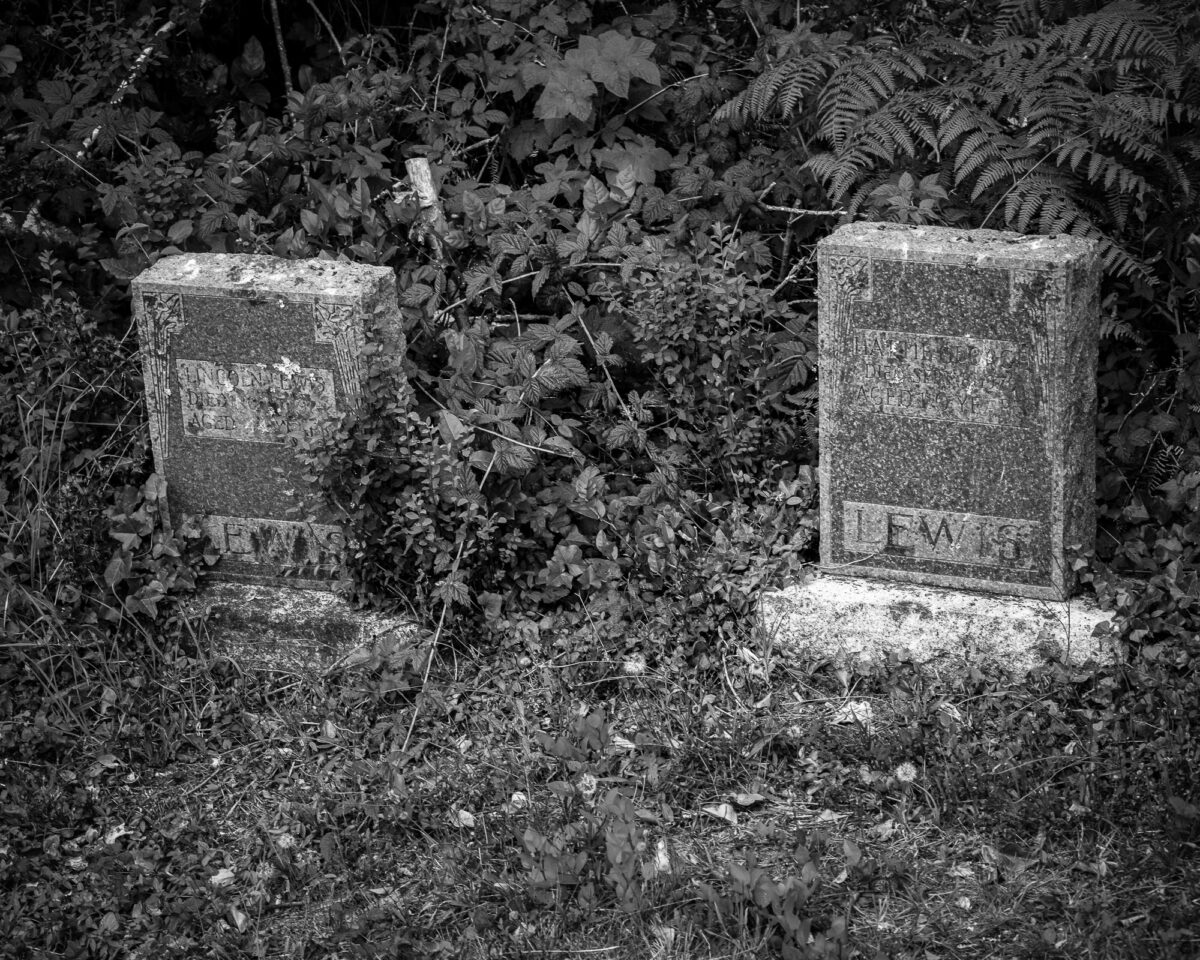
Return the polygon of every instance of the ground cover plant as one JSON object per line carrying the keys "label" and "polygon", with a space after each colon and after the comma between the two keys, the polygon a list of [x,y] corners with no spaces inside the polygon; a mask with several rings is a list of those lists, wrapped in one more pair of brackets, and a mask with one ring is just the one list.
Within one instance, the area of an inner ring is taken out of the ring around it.
{"label": "ground cover plant", "polygon": [[[1200,495],[1196,161],[1200,22],[1188,5],[1121,2],[588,4],[438,0],[410,5],[192,1],[167,9],[19,3],[0,29],[2,335],[0,358],[0,679],[1,950],[16,956],[459,956],[1184,956],[1197,951],[1196,653]],[[1032,676],[780,660],[750,624],[760,590],[801,574],[815,547],[815,241],[847,217],[1078,233],[1100,241],[1105,257],[1097,552],[1077,559],[1081,580],[1114,612],[1125,658],[1091,670],[1050,664]],[[427,631],[418,649],[383,650],[357,670],[323,675],[250,670],[228,659],[181,604],[213,560],[202,541],[166,532],[150,462],[127,280],[160,255],[211,250],[350,258],[394,267],[404,296],[408,352],[375,352],[363,411],[297,452],[353,536],[354,596],[366,605],[416,610]],[[427,158],[438,176],[445,227],[429,221],[403,179],[404,160]]]}

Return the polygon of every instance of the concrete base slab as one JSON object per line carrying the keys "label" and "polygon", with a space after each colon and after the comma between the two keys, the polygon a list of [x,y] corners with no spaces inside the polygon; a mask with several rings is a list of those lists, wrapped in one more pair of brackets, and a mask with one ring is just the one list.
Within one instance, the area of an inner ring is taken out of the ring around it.
{"label": "concrete base slab", "polygon": [[187,604],[187,612],[198,619],[204,615],[203,628],[214,653],[227,656],[246,666],[310,675],[365,666],[385,655],[390,661],[416,654],[423,631],[411,620],[356,609],[344,599],[326,591],[241,583],[207,582]]}
{"label": "concrete base slab", "polygon": [[857,578],[822,575],[808,582],[764,595],[761,604],[761,619],[778,652],[804,652],[835,659],[883,659],[891,652],[909,651],[917,661],[966,664],[991,661],[1021,674],[1055,657],[1073,663],[1111,658],[1116,654],[1110,617],[1086,597],[1060,602],[978,594],[944,588],[891,583]]}

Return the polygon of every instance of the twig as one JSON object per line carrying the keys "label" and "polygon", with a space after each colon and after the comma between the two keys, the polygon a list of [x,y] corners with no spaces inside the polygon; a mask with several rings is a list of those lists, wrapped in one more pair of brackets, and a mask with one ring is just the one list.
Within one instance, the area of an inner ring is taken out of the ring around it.
{"label": "twig", "polygon": [[290,67],[285,48],[278,6],[278,0],[270,0],[270,7],[278,53],[280,58],[286,96],[285,115],[291,115],[290,101],[294,91],[291,78]]}
{"label": "twig", "polygon": [[[572,263],[558,264],[560,269],[571,268],[583,269],[590,268],[620,268],[623,264],[610,262],[583,262],[579,263]],[[473,297],[467,296],[453,302],[437,311],[435,319],[445,316],[450,311],[469,302]],[[539,269],[514,276],[500,279],[501,285],[507,284],[535,277],[541,272]]]}
{"label": "twig", "polygon": [[765,209],[772,211],[790,213],[796,215],[827,216],[832,216],[843,215],[846,211],[842,209],[826,210],[803,208],[799,208],[761,203],[760,205]]}
{"label": "twig", "polygon": [[330,23],[316,4],[315,0],[308,0],[309,5],[318,19],[323,25],[329,34],[330,38],[336,49],[340,60],[343,66],[347,65],[342,44],[339,41]]}
{"label": "twig", "polygon": [[706,73],[704,74],[697,74],[674,82],[662,87],[638,103],[629,108],[622,113],[619,117],[624,117],[635,111],[672,88],[679,86],[694,80],[704,78],[710,75]]}
{"label": "twig", "polygon": [[980,229],[984,228],[999,207],[1018,186],[1032,175],[1038,167],[1056,153],[1078,140],[1083,139],[1091,133],[1090,129],[1070,139],[1049,151],[1022,175],[1001,195],[980,224]]}

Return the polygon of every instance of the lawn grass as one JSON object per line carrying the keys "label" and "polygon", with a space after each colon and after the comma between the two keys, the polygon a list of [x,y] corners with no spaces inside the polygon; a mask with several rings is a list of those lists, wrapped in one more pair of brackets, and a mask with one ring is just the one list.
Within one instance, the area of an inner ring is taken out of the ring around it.
{"label": "lawn grass", "polygon": [[243,667],[209,650],[201,629],[193,656],[157,654],[154,678],[100,650],[61,654],[79,694],[61,688],[51,704],[27,698],[0,726],[4,744],[0,865],[5,876],[0,952],[10,956],[585,957],[1150,958],[1200,956],[1200,885],[1194,816],[1177,814],[1163,793],[1163,772],[1120,766],[1112,749],[1085,739],[1071,718],[1090,682],[1083,671],[1051,666],[1024,681],[986,670],[940,672],[900,660],[871,666],[760,659],[734,647],[705,671],[668,662],[445,650],[425,682],[410,662],[330,676]]}

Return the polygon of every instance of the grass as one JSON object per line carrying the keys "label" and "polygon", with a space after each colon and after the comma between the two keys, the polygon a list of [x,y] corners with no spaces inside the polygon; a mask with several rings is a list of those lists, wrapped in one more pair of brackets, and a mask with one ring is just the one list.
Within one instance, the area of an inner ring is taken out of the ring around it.
{"label": "grass", "polygon": [[763,661],[734,651],[708,674],[633,659],[576,663],[524,653],[447,652],[424,683],[409,663],[328,677],[244,667],[218,655],[195,624],[199,645],[130,656],[101,644],[48,647],[2,675],[12,708],[0,714],[0,869],[4,875],[0,954],[12,956],[550,957],[653,958],[849,957],[930,958],[1144,958],[1200,955],[1200,883],[1195,812],[1167,801],[1179,769],[1130,762],[1163,731],[1089,742],[1083,715],[1096,679],[1055,665],[1019,683],[994,671],[940,675],[899,660],[875,666]]}

